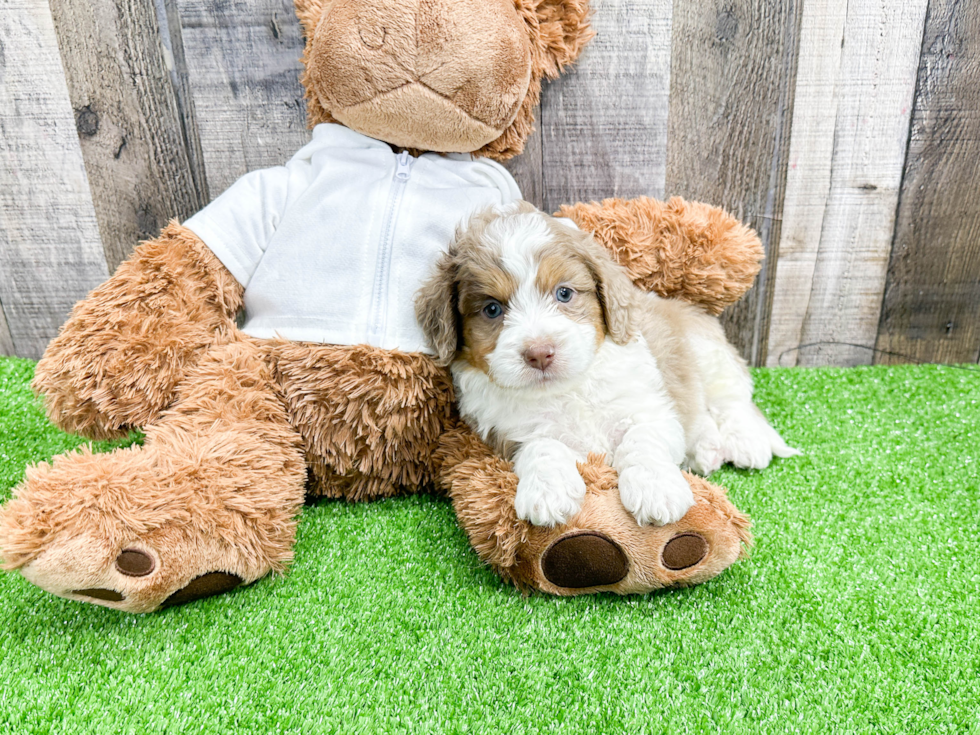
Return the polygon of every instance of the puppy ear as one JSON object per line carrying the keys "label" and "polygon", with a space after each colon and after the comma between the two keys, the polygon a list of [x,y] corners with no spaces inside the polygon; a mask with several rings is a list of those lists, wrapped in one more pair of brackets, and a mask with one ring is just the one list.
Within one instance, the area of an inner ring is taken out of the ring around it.
{"label": "puppy ear", "polygon": [[429,344],[435,351],[435,361],[440,366],[448,366],[454,360],[459,347],[458,298],[456,283],[458,269],[452,253],[447,253],[440,258],[436,265],[436,272],[422,287],[417,294],[415,302],[416,317]]}
{"label": "puppy ear", "polygon": [[585,45],[595,35],[589,24],[590,16],[589,0],[516,0],[518,11],[524,18],[528,26],[534,51],[535,71],[538,75],[553,79],[557,77],[565,67],[577,59]]}
{"label": "puppy ear", "polygon": [[625,268],[616,263],[595,241],[589,233],[579,232],[577,237],[579,254],[591,272],[596,285],[600,303],[608,335],[618,344],[622,345],[631,341],[635,335],[632,326],[632,304],[635,297],[635,288]]}

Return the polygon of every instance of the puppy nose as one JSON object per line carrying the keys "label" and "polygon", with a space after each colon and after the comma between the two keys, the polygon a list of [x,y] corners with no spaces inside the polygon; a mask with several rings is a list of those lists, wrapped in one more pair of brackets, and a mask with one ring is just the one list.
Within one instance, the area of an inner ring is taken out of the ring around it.
{"label": "puppy nose", "polygon": [[525,349],[523,353],[523,358],[526,363],[533,368],[544,371],[550,365],[553,360],[555,352],[555,346],[549,343],[544,344],[535,344]]}

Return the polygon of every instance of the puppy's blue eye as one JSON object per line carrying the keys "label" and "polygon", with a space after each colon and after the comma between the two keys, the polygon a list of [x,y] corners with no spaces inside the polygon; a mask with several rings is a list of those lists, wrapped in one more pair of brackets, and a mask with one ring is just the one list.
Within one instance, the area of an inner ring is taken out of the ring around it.
{"label": "puppy's blue eye", "polygon": [[559,302],[566,303],[570,301],[574,295],[574,291],[572,288],[565,286],[561,286],[556,289],[555,296]]}
{"label": "puppy's blue eye", "polygon": [[503,307],[499,303],[494,301],[487,304],[482,311],[485,316],[490,319],[495,319],[499,317],[503,314]]}

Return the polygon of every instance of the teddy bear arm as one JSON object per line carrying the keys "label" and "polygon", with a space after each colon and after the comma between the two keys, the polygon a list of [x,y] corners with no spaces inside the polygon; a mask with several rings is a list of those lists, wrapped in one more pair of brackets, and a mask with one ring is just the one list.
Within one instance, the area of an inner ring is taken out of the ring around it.
{"label": "teddy bear arm", "polygon": [[70,317],[38,363],[32,388],[42,396],[50,419],[62,429],[98,439],[123,435],[129,428],[146,426],[174,401],[177,383],[219,334],[233,331],[235,315],[242,304],[243,288],[194,233],[174,222],[165,228],[159,238],[141,244],[110,278],[74,307]]}
{"label": "teddy bear arm", "polygon": [[596,238],[630,274],[637,286],[665,297],[679,298],[700,305],[715,315],[739,299],[751,286],[765,256],[762,244],[754,231],[720,208],[675,197],[666,202],[644,197],[633,199],[608,199],[598,202],[563,205],[556,215],[569,218]]}

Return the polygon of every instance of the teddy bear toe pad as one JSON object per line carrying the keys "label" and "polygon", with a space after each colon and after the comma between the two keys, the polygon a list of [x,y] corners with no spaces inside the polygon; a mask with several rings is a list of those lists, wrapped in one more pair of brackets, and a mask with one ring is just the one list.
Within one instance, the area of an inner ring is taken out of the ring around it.
{"label": "teddy bear toe pad", "polygon": [[224,572],[210,572],[194,579],[187,585],[171,595],[162,603],[161,608],[174,606],[228,592],[240,586],[244,581],[240,576]]}
{"label": "teddy bear toe pad", "polygon": [[[243,584],[244,580],[241,576],[227,572],[213,571],[194,578],[187,584],[166,597],[159,607],[164,608],[182,604],[230,591]],[[154,557],[137,549],[124,549],[116,558],[114,565],[116,571],[127,577],[144,577],[153,573],[157,567]],[[90,599],[105,602],[125,602],[127,597],[116,589],[96,588],[71,590],[66,596],[74,598]]]}
{"label": "teddy bear toe pad", "polygon": [[125,545],[122,551],[113,552],[103,540],[89,535],[69,539],[67,543],[57,543],[20,569],[22,576],[33,584],[59,597],[128,612],[141,613],[182,604],[230,591],[269,572],[268,567],[252,570],[232,553],[209,540],[189,538],[165,530],[150,534],[145,543]]}
{"label": "teddy bear toe pad", "polygon": [[117,557],[115,561],[115,568],[122,574],[133,577],[143,577],[153,572],[157,564],[151,555],[137,549],[124,549]]}
{"label": "teddy bear toe pad", "polygon": [[683,570],[694,566],[707,556],[709,549],[708,543],[701,535],[694,533],[683,533],[676,536],[667,542],[662,553],[662,564],[669,570]]}
{"label": "teddy bear toe pad", "polygon": [[[197,577],[187,585],[168,596],[160,606],[160,609],[180,605],[224,593],[232,590],[240,586],[244,580],[237,575],[223,572],[213,572]],[[90,601],[117,602],[125,602],[126,598],[123,594],[115,590],[103,588],[93,588],[89,589],[74,590],[67,596]]]}
{"label": "teddy bear toe pad", "polygon": [[[615,585],[628,576],[630,567],[628,558],[620,546],[608,536],[596,531],[579,531],[562,536],[549,547],[542,556],[541,569],[545,578],[555,586],[568,589],[579,589]],[[661,560],[664,567],[672,571],[686,570],[696,566],[709,555],[709,543],[700,534],[688,532],[678,534],[664,544]]]}
{"label": "teddy bear toe pad", "polygon": [[[119,574],[129,577],[143,577],[152,573],[156,568],[156,561],[151,555],[137,549],[124,549],[116,558],[114,564],[115,569]],[[98,587],[68,590],[64,596],[83,599],[89,598],[106,602],[123,602],[127,599],[124,594],[114,589]]]}
{"label": "teddy bear toe pad", "polygon": [[565,535],[553,543],[543,555],[541,564],[542,572],[547,580],[558,587],[577,589],[615,584],[627,576],[629,569],[627,557],[619,546],[605,535],[597,532],[584,531]]}
{"label": "teddy bear toe pad", "polygon": [[114,590],[99,588],[91,588],[93,589],[75,590],[70,594],[83,598],[87,597],[93,599],[114,602],[121,602],[125,600],[125,596]]}

